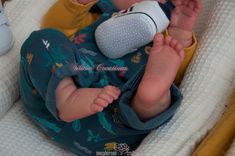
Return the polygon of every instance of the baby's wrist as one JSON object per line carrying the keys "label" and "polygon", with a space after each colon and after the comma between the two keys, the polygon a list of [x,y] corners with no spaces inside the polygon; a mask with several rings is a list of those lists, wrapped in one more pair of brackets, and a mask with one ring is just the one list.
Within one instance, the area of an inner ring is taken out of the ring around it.
{"label": "baby's wrist", "polygon": [[184,48],[190,47],[192,45],[193,39],[193,32],[188,30],[184,30],[180,28],[176,27],[169,27],[168,30],[168,34],[171,36],[183,45]]}

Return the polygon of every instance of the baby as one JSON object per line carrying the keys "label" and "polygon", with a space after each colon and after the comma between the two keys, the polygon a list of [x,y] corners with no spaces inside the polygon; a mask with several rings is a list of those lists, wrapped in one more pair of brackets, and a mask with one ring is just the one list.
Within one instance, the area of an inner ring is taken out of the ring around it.
{"label": "baby", "polygon": [[[175,0],[174,3],[177,7],[173,13],[170,27],[168,28],[169,36],[164,39],[163,35],[157,34],[154,40],[154,44],[149,56],[144,75],[141,81],[136,93],[131,102],[131,105],[141,119],[145,120],[151,118],[165,110],[170,105],[170,87],[175,78],[179,67],[184,58],[184,53],[183,49],[192,45],[192,29],[200,9],[199,2],[197,1],[187,1]],[[119,97],[121,92],[116,86],[107,86],[103,88],[77,88],[72,79],[69,77],[61,81],[56,90],[56,101],[61,120],[69,122],[89,116],[97,112],[101,112],[106,107]],[[121,10],[129,8],[134,3],[140,0],[132,0],[128,1],[114,0],[113,3],[117,8]],[[78,0],[72,2],[78,4],[87,5],[95,1],[93,0]],[[79,107],[79,111],[75,110]]]}
{"label": "baby", "polygon": [[[170,119],[179,105],[182,98],[178,89],[172,83],[175,81],[178,85],[186,68],[192,57],[196,44],[196,40],[192,31],[201,7],[199,0],[172,0],[175,6],[171,16],[170,25],[165,33],[165,37],[161,34],[156,34],[152,44],[141,47],[137,51],[127,55],[119,59],[109,59],[103,56],[99,51],[95,43],[94,32],[98,25],[104,21],[110,18],[115,11],[126,9],[142,0],[112,0],[112,4],[106,1],[82,0],[59,0],[48,12],[45,16],[42,28],[56,28],[65,34],[53,29],[46,29],[34,32],[30,36],[23,45],[21,51],[20,82],[21,95],[26,111],[33,120],[40,125],[47,134],[55,141],[79,155],[102,155],[102,151],[115,151],[122,155],[125,146],[125,154],[135,149],[143,138],[153,129],[159,126]],[[102,13],[92,13],[88,11],[96,4],[101,8]],[[117,68],[128,70],[118,70],[114,71],[108,70],[111,65]],[[72,43],[66,38],[70,36]],[[164,0],[160,1],[164,4]]]}

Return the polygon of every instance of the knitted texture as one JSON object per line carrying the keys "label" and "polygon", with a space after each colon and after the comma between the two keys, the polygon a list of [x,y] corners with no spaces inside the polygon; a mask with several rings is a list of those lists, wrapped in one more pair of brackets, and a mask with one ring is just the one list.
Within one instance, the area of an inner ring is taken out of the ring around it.
{"label": "knitted texture", "polygon": [[212,12],[213,9],[215,5],[217,0],[200,0],[202,4],[202,13],[201,11],[199,18],[198,16],[197,22],[195,26],[194,31],[196,35],[198,40],[200,40],[201,36],[207,27],[208,22],[210,19]]}
{"label": "knitted texture", "polygon": [[235,138],[232,144],[226,154],[226,156],[235,156]]}
{"label": "knitted texture", "polygon": [[226,102],[234,86],[235,66],[235,47],[234,43],[235,37],[235,12],[233,11],[235,6],[235,0],[224,0],[222,1],[217,1],[215,8],[213,9],[206,28],[202,36],[196,55],[193,60],[186,73],[181,86],[181,90],[184,96],[182,104],[171,121],[154,131],[144,140],[139,148],[135,151],[134,155],[165,156],[181,156],[190,155],[195,146],[216,122],[224,110]]}
{"label": "knitted texture", "polygon": [[[218,1],[214,9],[215,0],[204,0],[203,3],[204,8],[195,29],[197,36],[202,36],[197,53],[186,74],[181,87],[184,97],[183,103],[171,121],[151,133],[142,143],[133,155],[165,156],[176,155],[183,156],[190,155],[196,144],[214,124],[220,116],[223,111],[227,98],[230,94],[234,84],[235,54],[234,39],[235,41],[235,12],[233,10],[235,6],[235,0],[228,0]],[[19,97],[18,77],[19,59],[20,48],[23,42],[33,30],[39,29],[40,21],[42,16],[55,0],[13,0],[6,4],[6,11],[16,39],[13,49],[5,55],[0,57],[0,117],[4,115],[7,111]],[[67,152],[58,147],[44,135],[41,132],[26,116],[22,110],[21,104],[17,103],[10,110],[0,121],[0,155],[13,156],[24,156],[28,155],[47,156],[71,156],[70,152]]]}
{"label": "knitted texture", "polygon": [[2,118],[11,106],[16,100],[19,96],[18,77],[18,70],[19,66],[14,62],[18,62],[19,58],[17,54],[11,53],[9,53],[5,55],[0,57],[0,118]]}
{"label": "knitted texture", "polygon": [[39,27],[42,16],[55,1],[56,0],[13,0],[15,1],[6,2],[5,8],[5,12],[9,20],[9,23],[14,35],[15,39],[15,43],[13,48],[6,54],[0,57],[0,120],[19,97],[19,88],[18,81],[19,71],[20,49],[22,44],[29,34],[34,30],[39,29]]}
{"label": "knitted texture", "polygon": [[28,118],[23,110],[22,104],[21,102],[17,102],[10,110],[7,114],[0,122],[0,143],[1,141],[0,148],[0,155],[3,156],[74,156],[74,155],[56,145],[53,141],[49,140],[33,122]]}

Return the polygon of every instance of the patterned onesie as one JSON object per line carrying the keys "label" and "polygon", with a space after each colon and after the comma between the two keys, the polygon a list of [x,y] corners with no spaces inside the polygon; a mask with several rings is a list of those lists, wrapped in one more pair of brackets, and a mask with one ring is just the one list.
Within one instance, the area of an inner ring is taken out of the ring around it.
{"label": "patterned onesie", "polygon": [[[143,75],[148,56],[149,50],[151,45],[147,45],[138,49],[138,50],[119,59],[110,59],[105,57],[98,49],[94,38],[94,32],[97,26],[102,22],[108,19],[116,8],[108,7],[100,2],[99,6],[105,11],[97,21],[76,33],[71,42],[63,33],[53,29],[46,29],[33,32],[25,42],[22,47],[21,51],[20,74],[20,85],[21,95],[26,113],[39,125],[48,136],[65,148],[81,156],[94,155],[129,155],[139,144],[150,131],[158,127],[170,119],[181,102],[182,96],[178,89],[173,84],[171,88],[171,94],[172,102],[169,108],[160,114],[149,120],[144,122],[140,120],[134,110],[130,107],[129,102],[134,94]],[[91,116],[68,123],[64,122],[58,117],[55,100],[55,91],[57,86],[61,80],[68,76],[72,77],[76,85],[80,88],[100,88],[110,84],[119,87],[122,92],[119,98],[102,111]]]}

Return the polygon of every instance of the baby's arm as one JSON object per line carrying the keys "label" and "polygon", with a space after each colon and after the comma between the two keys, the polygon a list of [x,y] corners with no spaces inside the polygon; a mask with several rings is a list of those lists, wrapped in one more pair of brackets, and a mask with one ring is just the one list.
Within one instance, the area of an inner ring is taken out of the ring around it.
{"label": "baby's arm", "polygon": [[196,22],[198,16],[201,11],[201,5],[200,0],[172,0],[172,1],[176,7],[172,13],[169,29],[168,27],[168,34],[174,38],[182,44],[185,49],[184,48],[185,54],[185,56],[183,61],[178,71],[177,75],[175,79],[175,85],[179,85],[186,70],[186,69],[192,58],[195,50],[196,48],[197,41],[194,34],[193,33],[193,28]]}
{"label": "baby's arm", "polygon": [[60,119],[66,122],[71,122],[77,119],[80,119],[94,114],[101,111],[119,97],[120,93],[119,89],[113,86],[107,86],[103,88],[80,88],[78,89],[74,83],[71,77],[67,77],[60,82],[56,90],[56,105]]}
{"label": "baby's arm", "polygon": [[196,22],[198,16],[201,11],[201,5],[200,0],[172,0],[175,6],[175,8],[172,13],[170,24],[169,28],[168,29],[169,35],[176,39],[177,40],[182,44],[184,48],[190,47],[192,45],[193,39],[193,28]]}
{"label": "baby's arm", "polygon": [[55,28],[63,32],[66,36],[70,37],[76,32],[86,26],[90,24],[99,17],[99,14],[93,13],[89,13],[90,8],[95,4],[97,3],[97,0],[58,0],[49,10],[45,16],[44,17],[41,28]]}

